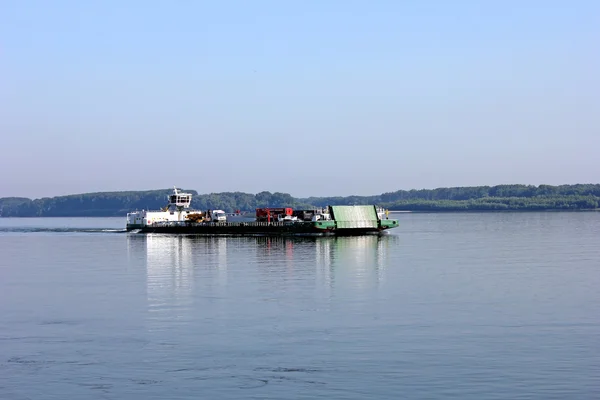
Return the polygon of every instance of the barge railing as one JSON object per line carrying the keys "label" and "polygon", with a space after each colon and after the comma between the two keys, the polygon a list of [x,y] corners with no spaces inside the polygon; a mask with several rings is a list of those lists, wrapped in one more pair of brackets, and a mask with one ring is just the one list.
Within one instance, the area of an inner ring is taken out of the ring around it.
{"label": "barge railing", "polygon": [[163,221],[159,222],[153,222],[146,225],[149,227],[174,227],[197,226],[210,226],[233,227],[238,227],[242,226],[251,227],[265,227],[270,226],[274,227],[291,226],[298,225],[296,224],[312,225],[312,222],[300,221],[287,221],[265,222],[200,222],[178,221]]}

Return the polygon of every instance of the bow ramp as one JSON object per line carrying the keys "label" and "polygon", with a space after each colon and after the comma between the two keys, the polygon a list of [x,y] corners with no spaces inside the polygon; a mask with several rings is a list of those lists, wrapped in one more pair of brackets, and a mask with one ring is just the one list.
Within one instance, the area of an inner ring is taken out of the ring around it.
{"label": "bow ramp", "polygon": [[377,213],[376,207],[367,205],[358,205],[354,206],[331,206],[332,214],[332,218],[336,221],[337,229],[371,228],[377,228],[379,219]]}

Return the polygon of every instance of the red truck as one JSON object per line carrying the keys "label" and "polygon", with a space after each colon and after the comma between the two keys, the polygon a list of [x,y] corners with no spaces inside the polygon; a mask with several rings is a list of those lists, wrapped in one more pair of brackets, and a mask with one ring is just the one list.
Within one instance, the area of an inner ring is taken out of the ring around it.
{"label": "red truck", "polygon": [[293,212],[293,208],[256,208],[256,220],[259,222],[271,222],[272,220],[276,220],[280,216],[292,216]]}

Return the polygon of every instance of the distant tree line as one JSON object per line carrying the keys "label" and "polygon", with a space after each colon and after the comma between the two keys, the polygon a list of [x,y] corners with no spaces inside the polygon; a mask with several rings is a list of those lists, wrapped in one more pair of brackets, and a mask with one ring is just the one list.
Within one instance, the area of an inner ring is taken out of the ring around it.
{"label": "distant tree line", "polygon": [[362,197],[358,196],[318,198],[314,197],[303,199],[304,202],[321,206],[329,204],[345,205],[350,204],[378,204],[391,210],[422,211],[490,211],[513,210],[572,210],[597,209],[600,201],[600,184],[581,184],[553,186],[549,185],[525,185],[516,184],[510,185],[459,187],[413,190],[400,190],[379,195]]}
{"label": "distant tree line", "polygon": [[[260,207],[280,207],[309,208],[333,205],[374,204],[394,210],[433,212],[450,211],[557,210],[581,210],[598,209],[600,200],[600,184],[576,184],[555,186],[545,185],[508,185],[464,187],[412,190],[400,190],[373,196],[322,197],[296,198],[286,193],[264,191],[256,194],[237,192],[229,192],[205,194],[198,195],[195,190],[184,190],[193,194],[192,207],[196,209],[222,209],[228,212],[236,210],[250,211]],[[96,216],[122,216],[129,211],[145,209],[157,209],[165,206],[171,189],[163,190],[91,193],[36,199],[14,197],[0,198],[0,217],[21,217]]]}

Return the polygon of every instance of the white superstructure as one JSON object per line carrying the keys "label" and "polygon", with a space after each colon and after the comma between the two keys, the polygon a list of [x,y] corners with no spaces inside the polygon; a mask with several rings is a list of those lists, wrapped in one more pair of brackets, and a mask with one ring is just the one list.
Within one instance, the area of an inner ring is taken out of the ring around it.
{"label": "white superstructure", "polygon": [[131,212],[127,214],[127,230],[137,229],[157,223],[170,222],[185,221],[187,215],[196,212],[189,209],[193,194],[181,192],[176,188],[174,188],[174,193],[168,196],[168,203],[166,207],[160,211],[154,211],[144,210]]}

